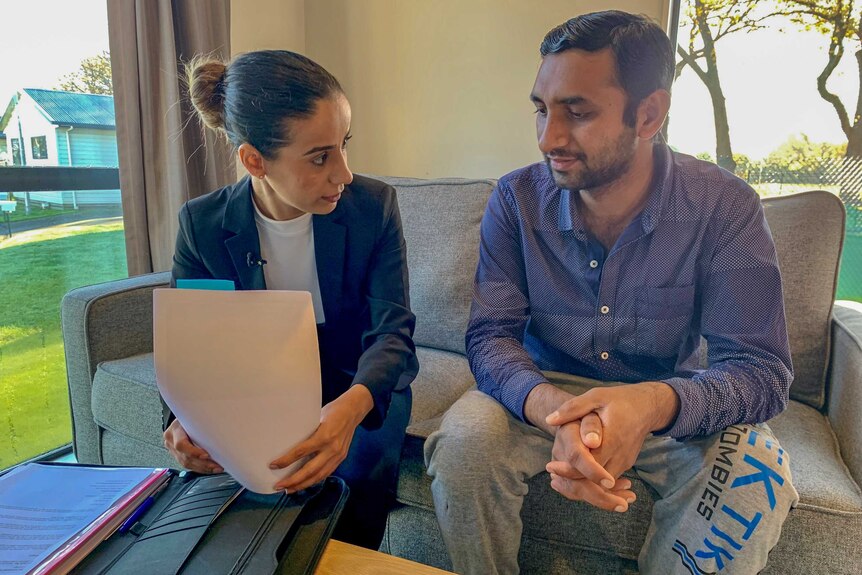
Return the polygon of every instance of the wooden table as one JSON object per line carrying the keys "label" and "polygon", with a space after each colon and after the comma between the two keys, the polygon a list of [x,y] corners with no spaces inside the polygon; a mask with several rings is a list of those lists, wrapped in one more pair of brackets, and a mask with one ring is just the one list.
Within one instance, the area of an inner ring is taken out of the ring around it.
{"label": "wooden table", "polygon": [[447,572],[428,566],[378,552],[362,548],[335,540],[330,540],[315,571],[315,575],[445,575]]}

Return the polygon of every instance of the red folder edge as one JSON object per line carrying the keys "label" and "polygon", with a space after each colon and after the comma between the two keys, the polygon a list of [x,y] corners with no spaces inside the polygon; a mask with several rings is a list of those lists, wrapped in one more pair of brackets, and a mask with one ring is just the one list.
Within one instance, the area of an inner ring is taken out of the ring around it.
{"label": "red folder edge", "polygon": [[136,505],[132,505],[133,502],[141,503],[147,494],[152,492],[170,479],[169,470],[165,468],[156,468],[149,476],[116,502],[95,520],[73,536],[51,555],[47,557],[26,575],[44,575],[50,573],[62,574],[69,571],[87,555],[83,555],[73,563],[69,564],[65,563],[88,543],[94,548],[102,541],[111,535],[114,529],[101,534],[98,541],[94,540],[97,534],[113,521],[118,520],[114,528],[119,527],[123,520],[134,512]]}

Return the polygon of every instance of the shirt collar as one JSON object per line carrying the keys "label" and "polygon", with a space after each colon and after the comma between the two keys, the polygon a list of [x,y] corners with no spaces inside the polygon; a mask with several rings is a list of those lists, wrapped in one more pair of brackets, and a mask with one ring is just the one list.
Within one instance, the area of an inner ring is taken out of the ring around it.
{"label": "shirt collar", "polygon": [[669,200],[673,182],[672,171],[673,165],[670,148],[664,143],[655,145],[653,154],[654,164],[653,182],[652,182],[650,196],[645,207],[641,213],[641,224],[644,232],[648,234],[652,232],[658,224],[664,207]]}
{"label": "shirt collar", "polygon": [[[663,207],[670,195],[672,186],[672,164],[671,152],[667,144],[656,144],[653,152],[654,164],[654,172],[649,199],[640,216],[641,223],[644,233],[651,233],[657,225],[661,216]],[[582,220],[577,208],[577,204],[572,197],[572,191],[567,189],[560,189],[560,197],[558,221],[558,229],[562,232],[569,232],[573,231],[578,239],[586,240],[587,238]]]}

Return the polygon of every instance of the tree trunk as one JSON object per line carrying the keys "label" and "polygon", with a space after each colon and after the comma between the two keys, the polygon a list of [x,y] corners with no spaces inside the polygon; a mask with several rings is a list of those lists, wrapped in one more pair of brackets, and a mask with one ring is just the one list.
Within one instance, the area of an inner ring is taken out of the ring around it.
{"label": "tree trunk", "polygon": [[852,127],[848,136],[848,145],[839,178],[839,196],[845,206],[846,214],[846,229],[848,233],[862,233],[862,124],[858,120]]}
{"label": "tree trunk", "polygon": [[727,114],[726,103],[720,83],[716,76],[714,85],[709,86],[709,90],[712,101],[714,116],[714,121],[716,140],[716,163],[734,174],[736,166],[733,156],[729,131],[729,123]]}
{"label": "tree trunk", "polygon": [[726,104],[718,72],[717,57],[715,47],[715,40],[709,27],[707,8],[698,0],[695,5],[696,11],[695,18],[704,47],[704,53],[706,64],[706,70],[700,69],[699,75],[709,91],[713,106],[716,141],[716,164],[734,173],[736,165],[732,153]]}
{"label": "tree trunk", "polygon": [[852,128],[848,138],[847,151],[846,149],[845,157],[862,158],[862,124],[858,120]]}

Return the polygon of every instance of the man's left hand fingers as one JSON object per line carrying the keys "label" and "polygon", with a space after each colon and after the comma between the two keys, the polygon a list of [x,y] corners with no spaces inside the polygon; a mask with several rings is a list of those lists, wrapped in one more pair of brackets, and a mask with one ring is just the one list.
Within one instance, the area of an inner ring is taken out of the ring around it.
{"label": "man's left hand fingers", "polygon": [[555,474],[573,480],[584,479],[585,477],[580,471],[569,464],[567,461],[550,461],[546,466],[546,471],[552,474]]}
{"label": "man's left hand fingers", "polygon": [[549,425],[557,426],[584,418],[588,414],[594,411],[600,407],[595,401],[591,401],[586,395],[577,396],[564,402],[556,411],[547,416],[546,423]]}
{"label": "man's left hand fingers", "polygon": [[580,427],[581,439],[585,446],[591,449],[598,449],[602,444],[602,423],[600,417],[594,411],[582,417]]}

